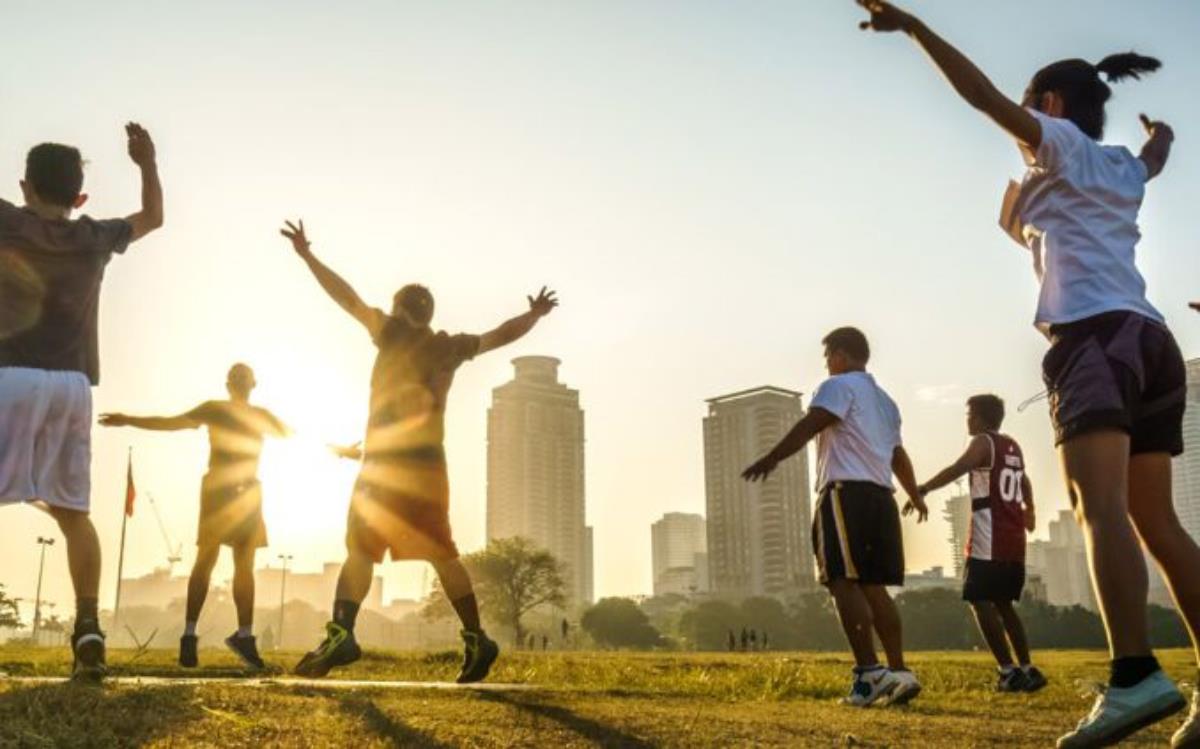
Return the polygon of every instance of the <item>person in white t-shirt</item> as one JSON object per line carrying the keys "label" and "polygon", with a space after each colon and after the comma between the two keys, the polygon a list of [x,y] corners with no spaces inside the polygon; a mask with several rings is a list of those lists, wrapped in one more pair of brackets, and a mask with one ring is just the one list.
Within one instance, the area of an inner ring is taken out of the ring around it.
{"label": "person in white t-shirt", "polygon": [[[929,513],[917,485],[911,461],[901,442],[901,418],[896,404],[865,369],[871,352],[865,334],[853,327],[835,329],[824,339],[826,368],[831,376],[817,388],[807,413],[768,454],[746,469],[742,476],[749,481],[766,481],[779,463],[801,450],[815,437],[817,441],[817,487],[819,494],[812,530],[813,546],[823,584],[829,588],[856,662],[851,690],[844,704],[862,707],[878,704],[904,704],[916,696],[922,687],[904,662],[900,616],[886,586],[903,586],[905,564],[899,512],[893,495],[892,474],[896,475],[910,498],[903,514],[917,513],[921,523]],[[879,664],[871,629],[877,633],[886,654],[887,666]]]}
{"label": "person in white t-shirt", "polygon": [[[1036,72],[1019,104],[1007,97],[966,57],[913,16],[879,0],[857,0],[871,15],[860,28],[904,32],[921,47],[964,99],[987,116],[1016,141],[1028,168],[1021,184],[1011,184],[1000,216],[1003,228],[1031,252],[1040,290],[1034,324],[1052,341],[1042,365],[1056,437],[1073,506],[1087,537],[1091,570],[1113,657],[1109,686],[1086,718],[1059,740],[1059,747],[1106,746],[1185,707],[1186,701],[1152,656],[1147,629],[1147,572],[1139,546],[1139,535],[1163,571],[1200,654],[1200,549],[1181,526],[1172,505],[1171,458],[1183,452],[1182,423],[1187,389],[1183,357],[1160,312],[1146,299],[1146,285],[1135,263],[1139,213],[1147,182],[1163,172],[1174,136],[1169,125],[1140,117],[1149,138],[1136,157],[1126,147],[1102,144],[1106,102],[1112,94],[1107,83],[1154,72],[1161,62],[1131,52],[1109,56],[1095,65],[1080,59],[1060,60]],[[1195,696],[1190,716],[1173,738],[1173,746],[1200,746],[1200,695]]]}

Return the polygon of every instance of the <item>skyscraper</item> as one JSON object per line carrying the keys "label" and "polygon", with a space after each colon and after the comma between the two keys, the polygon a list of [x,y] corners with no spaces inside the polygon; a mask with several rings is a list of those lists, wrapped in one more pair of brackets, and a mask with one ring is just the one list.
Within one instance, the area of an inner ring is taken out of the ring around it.
{"label": "skyscraper", "polygon": [[960,493],[947,499],[943,511],[943,517],[949,525],[950,531],[949,542],[951,546],[951,556],[956,578],[963,578],[965,570],[965,562],[966,544],[969,532],[972,513],[972,504],[969,494],[962,492],[962,488],[959,484],[958,489]]}
{"label": "skyscraper", "polygon": [[668,513],[651,525],[653,584],[654,595],[673,593],[685,594],[702,591],[701,582],[707,577],[706,570],[701,570],[699,565],[707,565],[707,543],[705,519],[702,515],[683,513]]}
{"label": "skyscraper", "polygon": [[1193,359],[1187,362],[1187,407],[1184,418],[1184,435],[1185,453],[1173,459],[1173,491],[1176,510],[1184,527],[1194,539],[1200,540],[1200,359]]}
{"label": "skyscraper", "polygon": [[814,585],[810,535],[809,467],[806,450],[781,463],[775,472],[764,482],[750,483],[741,479],[741,471],[772,448],[803,415],[802,394],[776,387],[766,386],[708,399],[708,415],[703,419],[709,575],[711,588],[717,594],[733,598],[761,595],[784,597]]}
{"label": "skyscraper", "polygon": [[493,390],[493,402],[488,414],[487,540],[522,536],[548,551],[566,565],[567,600],[572,607],[591,602],[592,590],[591,530],[585,524],[584,449],[584,416],[577,392],[558,381],[559,359],[543,356],[527,356],[514,359],[515,379]]}
{"label": "skyscraper", "polygon": [[1048,523],[1049,539],[1032,541],[1027,545],[1027,578],[1038,578],[1045,592],[1045,598],[1049,603],[1061,606],[1080,605],[1095,611],[1096,607],[1091,581],[1085,541],[1081,530],[1071,510],[1061,510],[1056,518]]}

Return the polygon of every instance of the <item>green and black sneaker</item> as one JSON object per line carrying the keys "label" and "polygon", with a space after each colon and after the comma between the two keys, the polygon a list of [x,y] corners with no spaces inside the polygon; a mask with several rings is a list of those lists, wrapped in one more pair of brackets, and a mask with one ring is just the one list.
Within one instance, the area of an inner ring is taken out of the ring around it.
{"label": "green and black sneaker", "polygon": [[293,670],[296,675],[314,678],[325,677],[333,668],[350,664],[361,658],[361,650],[355,639],[353,631],[333,622],[327,622],[326,627],[326,638],[316,649],[306,654]]}
{"label": "green and black sneaker", "polygon": [[93,625],[75,631],[72,637],[73,664],[71,678],[74,682],[97,683],[101,681],[107,673],[107,668],[105,660],[105,637],[98,627]]}
{"label": "green and black sneaker", "polygon": [[464,641],[464,660],[462,668],[456,680],[460,684],[474,683],[481,681],[487,677],[491,667],[499,655],[499,646],[482,631],[474,632],[464,630],[460,633]]}

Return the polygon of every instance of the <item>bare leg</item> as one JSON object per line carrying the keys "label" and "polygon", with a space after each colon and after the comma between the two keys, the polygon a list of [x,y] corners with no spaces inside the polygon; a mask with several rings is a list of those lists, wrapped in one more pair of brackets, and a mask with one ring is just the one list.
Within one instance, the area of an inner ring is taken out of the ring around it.
{"label": "bare leg", "polygon": [[1200,663],[1200,573],[1200,548],[1182,527],[1175,512],[1172,500],[1170,457],[1166,452],[1134,455],[1130,460],[1129,479],[1130,495],[1129,510],[1136,529],[1165,576],[1176,604],[1188,627],[1197,656]]}
{"label": "bare leg", "polygon": [[861,587],[871,611],[874,629],[885,652],[889,668],[893,670],[905,670],[902,637],[902,624],[896,605],[884,586],[878,585],[862,585]]}
{"label": "bare leg", "polygon": [[66,540],[69,570],[77,599],[98,599],[99,583],[101,570],[101,550],[97,534],[88,514],[78,511],[51,507],[48,512],[56,521]]}
{"label": "bare leg", "polygon": [[370,589],[374,567],[374,561],[364,552],[351,548],[338,578],[335,598],[359,604],[364,600]]}
{"label": "bare leg", "polygon": [[1026,633],[1022,622],[1011,601],[996,602],[996,609],[1003,621],[1004,629],[1015,653],[1018,664],[1022,666],[1027,666],[1031,664],[1031,656]]}
{"label": "bare leg", "polygon": [[253,545],[247,544],[234,548],[234,574],[232,586],[233,596],[237,613],[239,630],[249,630],[253,623],[255,593],[254,562],[257,549]]}
{"label": "bare leg", "polygon": [[831,582],[828,587],[834,600],[843,629],[853,654],[857,666],[865,668],[878,665],[872,630],[872,609],[862,587],[855,582],[843,579]]}
{"label": "bare leg", "polygon": [[1129,450],[1130,444],[1128,435],[1115,429],[1084,433],[1069,440],[1059,448],[1071,500],[1084,531],[1094,587],[1105,624],[1113,659],[1151,654],[1147,628],[1148,577],[1140,547],[1128,514]]}
{"label": "bare leg", "polygon": [[471,632],[480,631],[480,620],[477,603],[469,573],[458,558],[451,560],[435,562],[433,564],[444,591],[462,622],[463,629]]}
{"label": "bare leg", "polygon": [[197,556],[188,582],[186,612],[185,617],[187,622],[197,622],[205,602],[210,585],[212,571],[218,559],[220,547],[218,544],[206,544],[197,547]]}
{"label": "bare leg", "polygon": [[974,601],[971,605],[978,627],[983,638],[1000,667],[1011,667],[1013,663],[1008,641],[1005,634],[1005,628],[996,604],[990,601]]}

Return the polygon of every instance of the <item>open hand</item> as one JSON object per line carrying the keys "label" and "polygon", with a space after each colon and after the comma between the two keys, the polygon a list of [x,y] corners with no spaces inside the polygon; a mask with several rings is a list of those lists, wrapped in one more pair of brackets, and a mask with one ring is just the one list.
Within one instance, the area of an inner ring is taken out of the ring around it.
{"label": "open hand", "polygon": [[285,221],[285,228],[281,229],[280,233],[291,241],[294,249],[299,255],[303,256],[307,255],[310,249],[310,243],[306,236],[303,221],[299,219],[295,225],[290,221]]}
{"label": "open hand", "polygon": [[357,461],[362,458],[361,440],[349,446],[343,446],[331,444],[327,446],[336,456],[347,459]]}
{"label": "open hand", "polygon": [[104,413],[99,416],[98,422],[101,426],[110,427],[119,427],[128,426],[129,422],[129,417],[124,414],[118,413]]}
{"label": "open hand", "polygon": [[752,482],[766,480],[778,465],[778,461],[769,454],[756,462],[743,471],[741,475],[744,480]]}
{"label": "open hand", "polygon": [[148,131],[136,122],[129,122],[125,126],[128,153],[132,161],[140,167],[152,166],[156,160],[156,152],[154,143]]}
{"label": "open hand", "polygon": [[870,14],[870,20],[859,22],[859,28],[863,30],[871,30],[879,32],[890,32],[907,29],[913,17],[889,3],[882,0],[856,0],[856,2]]}
{"label": "open hand", "polygon": [[1139,119],[1148,137],[1152,139],[1158,137],[1164,137],[1169,143],[1174,140],[1173,129],[1164,122],[1151,120],[1146,114],[1139,114]]}
{"label": "open hand", "polygon": [[929,512],[923,497],[919,496],[912,496],[904,506],[902,510],[902,515],[907,516],[915,512],[917,515],[917,522],[920,523],[927,521]]}
{"label": "open hand", "polygon": [[536,298],[529,296],[527,298],[531,311],[539,317],[542,317],[550,313],[558,304],[555,292],[543,286]]}

